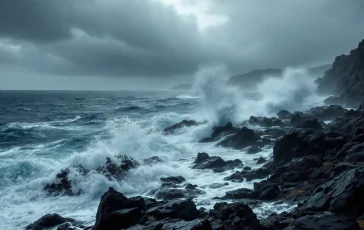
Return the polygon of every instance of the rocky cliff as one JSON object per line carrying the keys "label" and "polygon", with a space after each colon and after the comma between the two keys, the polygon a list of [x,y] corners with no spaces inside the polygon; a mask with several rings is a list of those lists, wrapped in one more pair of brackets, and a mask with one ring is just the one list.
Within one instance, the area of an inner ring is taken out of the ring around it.
{"label": "rocky cliff", "polygon": [[331,104],[340,104],[351,107],[355,107],[364,102],[364,40],[359,43],[359,47],[351,51],[349,55],[341,55],[336,58],[331,69],[330,69],[325,73],[324,77],[317,79],[318,87],[318,91],[323,94],[330,94],[334,96],[330,98],[327,102]]}

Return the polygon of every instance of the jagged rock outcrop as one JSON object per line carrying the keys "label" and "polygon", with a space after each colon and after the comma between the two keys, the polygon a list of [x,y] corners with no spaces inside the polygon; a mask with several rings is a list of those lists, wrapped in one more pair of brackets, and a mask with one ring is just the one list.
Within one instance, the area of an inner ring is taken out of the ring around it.
{"label": "jagged rock outcrop", "polygon": [[359,47],[351,51],[349,55],[341,55],[335,58],[332,68],[327,71],[323,77],[317,79],[318,87],[318,92],[325,94],[330,94],[338,97],[334,98],[330,98],[328,102],[332,103],[346,105],[344,106],[357,108],[358,105],[364,102],[364,40],[359,43]]}

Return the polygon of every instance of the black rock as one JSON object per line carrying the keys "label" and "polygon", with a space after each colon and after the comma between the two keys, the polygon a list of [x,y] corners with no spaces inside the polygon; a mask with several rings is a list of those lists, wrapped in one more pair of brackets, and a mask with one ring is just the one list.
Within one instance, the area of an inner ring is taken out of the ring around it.
{"label": "black rock", "polygon": [[73,223],[77,222],[76,221],[70,218],[65,218],[57,214],[47,214],[32,224],[29,225],[24,229],[29,230],[40,230],[52,228],[57,226],[68,222]]}
{"label": "black rock", "polygon": [[315,190],[313,196],[309,198],[302,208],[303,209],[318,210],[323,211],[327,210],[335,213],[344,215],[348,216],[357,217],[361,215],[364,211],[364,206],[362,205],[364,202],[364,168],[358,168],[356,169],[352,169],[344,173],[325,183],[319,187]]}
{"label": "black rock", "polygon": [[186,179],[184,177],[180,176],[170,176],[172,177],[168,177],[160,178],[161,181],[167,183],[180,184],[186,181]]}
{"label": "black rock", "polygon": [[291,230],[302,229],[323,230],[327,229],[334,230],[359,230],[360,228],[356,222],[354,221],[356,220],[351,220],[343,216],[332,214],[322,214],[318,215],[309,215],[301,217],[295,220],[291,225],[284,229]]}
{"label": "black rock", "polygon": [[229,199],[241,199],[245,198],[252,199],[256,199],[258,196],[258,194],[253,190],[245,188],[235,190],[226,192],[226,196],[225,194],[224,198]]}
{"label": "black rock", "polygon": [[200,213],[196,208],[196,206],[194,202],[190,200],[180,200],[176,201],[171,201],[163,205],[158,206],[147,210],[147,215],[152,216],[158,220],[163,219],[168,217],[176,219],[180,219],[189,221],[192,220],[196,219],[200,217]]}
{"label": "black rock", "polygon": [[248,122],[252,125],[258,125],[263,127],[267,127],[280,126],[282,125],[282,121],[280,119],[273,117],[269,118],[265,117],[259,117],[251,116]]}
{"label": "black rock", "polygon": [[144,215],[146,208],[145,200],[141,197],[126,198],[123,194],[116,191],[112,188],[109,189],[101,198],[100,204],[99,204],[96,217],[95,230],[118,230],[122,228],[127,228],[136,224],[137,224],[141,217]]}
{"label": "black rock", "polygon": [[233,134],[239,131],[239,129],[234,127],[233,126],[231,123],[228,123],[226,126],[216,127],[213,128],[213,132],[211,136],[203,139],[202,138],[201,142],[209,142],[216,141],[228,135]]}
{"label": "black rock", "polygon": [[204,160],[201,160],[201,157],[198,156],[202,154],[199,154],[196,159],[195,164],[192,168],[197,169],[210,169],[223,168],[227,166],[227,164],[221,157],[217,156],[210,157],[207,154],[208,158],[204,158]]}
{"label": "black rock", "polygon": [[260,229],[260,224],[258,219],[249,206],[242,202],[236,202],[231,204],[223,203],[218,203],[214,205],[214,209],[210,211],[210,217],[214,220],[210,222],[213,229],[241,229],[245,230],[252,229],[250,230],[256,229]]}
{"label": "black rock", "polygon": [[143,164],[150,165],[154,165],[160,163],[164,163],[164,160],[163,160],[157,156],[154,156],[146,159],[145,158],[143,162],[145,163]]}
{"label": "black rock", "polygon": [[344,117],[347,110],[344,108],[338,105],[332,105],[328,106],[323,106],[312,108],[308,111],[313,117],[323,121],[333,120],[342,117]]}
{"label": "black rock", "polygon": [[313,118],[307,115],[303,115],[295,113],[291,118],[291,125],[296,128],[310,129],[317,130],[322,130],[322,126],[321,125],[316,118]]}
{"label": "black rock", "polygon": [[228,136],[223,140],[216,145],[219,145],[225,147],[230,147],[236,149],[242,149],[248,146],[254,146],[261,138],[259,135],[252,130],[246,127],[242,127],[236,134]]}
{"label": "black rock", "polygon": [[285,110],[282,110],[278,112],[277,115],[279,119],[285,119],[283,120],[291,119],[291,118],[293,114]]}
{"label": "black rock", "polygon": [[245,149],[247,154],[254,154],[262,151],[262,149],[258,147],[254,146],[249,146],[251,147],[248,147]]}
{"label": "black rock", "polygon": [[226,182],[224,183],[214,183],[209,186],[209,188],[216,189],[229,185],[230,184]]}
{"label": "black rock", "polygon": [[170,134],[171,134],[180,129],[184,127],[188,127],[200,125],[201,123],[198,122],[193,120],[183,120],[181,122],[166,128],[163,130],[163,134],[167,135]]}
{"label": "black rock", "polygon": [[156,199],[167,200],[167,201],[172,200],[184,198],[187,199],[192,199],[200,195],[204,194],[204,192],[203,191],[196,188],[192,189],[185,188],[187,189],[181,188],[161,188],[154,193],[154,195]]}
{"label": "black rock", "polygon": [[267,160],[265,158],[261,157],[259,159],[258,157],[256,164],[262,164],[267,162]]}
{"label": "black rock", "polygon": [[331,69],[325,72],[324,77],[317,79],[318,87],[318,92],[324,94],[330,94],[335,96],[341,99],[339,104],[343,104],[347,107],[356,107],[364,101],[364,65],[361,63],[364,63],[364,48],[363,50],[364,41],[361,41],[356,49],[352,50],[349,55],[341,55],[336,57]]}
{"label": "black rock", "polygon": [[90,171],[82,167],[82,165],[73,166],[64,170],[57,174],[53,182],[46,184],[43,189],[50,195],[67,195],[71,196],[75,195],[79,195],[85,191],[79,190],[74,190],[72,186],[72,181],[69,176],[71,172],[78,175],[82,177],[87,175],[91,173],[96,173],[104,175],[107,179],[112,180],[121,180],[127,175],[128,171],[139,166],[138,162],[132,158],[125,155],[120,156],[116,156],[114,160],[106,157],[106,162],[104,166],[100,167],[95,170]]}

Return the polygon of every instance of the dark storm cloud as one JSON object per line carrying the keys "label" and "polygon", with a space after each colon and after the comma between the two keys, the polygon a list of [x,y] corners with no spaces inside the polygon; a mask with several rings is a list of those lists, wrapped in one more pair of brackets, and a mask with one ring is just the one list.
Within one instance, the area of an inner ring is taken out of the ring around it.
{"label": "dark storm cloud", "polygon": [[[268,0],[255,1],[249,0],[209,0],[212,7],[208,13],[212,15],[223,15],[228,21],[201,31],[198,26],[196,18],[179,15],[172,7],[163,4],[157,0],[36,0],[1,0],[0,5],[0,64],[21,67],[28,70],[53,75],[72,75],[117,76],[125,77],[132,76],[169,76],[187,75],[196,71],[200,65],[212,63],[225,63],[235,73],[242,72],[255,68],[283,67],[290,65],[313,65],[331,62],[335,56],[354,48],[364,36],[364,0],[322,0],[318,1],[306,0],[299,1],[285,0],[274,1]],[[196,5],[195,1],[183,0],[184,5]]]}
{"label": "dark storm cloud", "polygon": [[0,36],[25,40],[32,40],[42,42],[68,38],[70,34],[69,33],[67,11],[64,3],[69,0],[64,1],[50,0],[1,0],[0,5]]}
{"label": "dark storm cloud", "polygon": [[232,48],[241,50],[241,54],[252,63],[260,68],[293,65],[311,65],[322,62],[330,62],[336,56],[343,53],[348,53],[349,50],[356,47],[359,41],[364,38],[364,14],[364,1],[360,0],[350,0],[346,1],[336,0],[322,0],[318,1],[306,0],[294,1],[290,0],[268,1],[270,0],[253,1],[229,0],[225,1],[213,0],[215,6],[213,11],[220,14],[229,15],[230,21],[222,27],[213,29],[212,33],[221,40],[230,41]]}

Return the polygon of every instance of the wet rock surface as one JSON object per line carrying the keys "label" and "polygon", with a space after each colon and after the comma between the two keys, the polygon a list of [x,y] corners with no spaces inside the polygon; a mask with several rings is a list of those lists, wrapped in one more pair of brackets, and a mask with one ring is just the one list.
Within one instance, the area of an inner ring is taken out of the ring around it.
{"label": "wet rock surface", "polygon": [[163,134],[167,135],[172,134],[180,129],[183,129],[181,128],[186,127],[197,126],[203,123],[192,120],[184,120],[180,122],[164,129],[163,132]]}
{"label": "wet rock surface", "polygon": [[152,165],[165,162],[157,156],[155,156],[145,159],[140,163],[134,159],[128,156],[124,155],[116,156],[113,159],[109,158],[104,159],[106,164],[93,170],[87,170],[81,165],[73,166],[60,171],[62,172],[57,174],[52,182],[46,184],[42,189],[49,195],[57,196],[58,195],[64,195],[73,196],[82,194],[84,191],[73,187],[73,182],[71,178],[74,176],[85,177],[93,173],[97,173],[102,175],[106,177],[109,181],[115,180],[120,181],[127,175],[129,171],[138,167],[142,164],[147,165]]}

